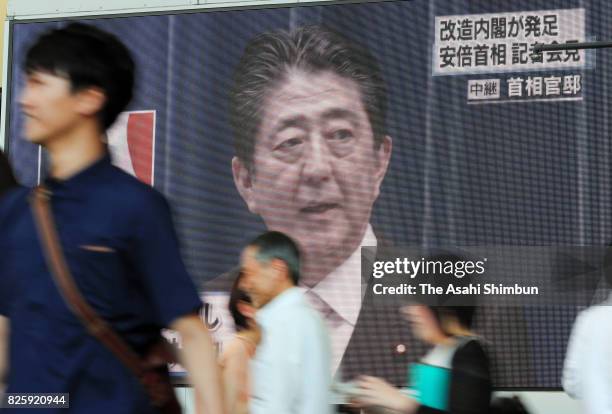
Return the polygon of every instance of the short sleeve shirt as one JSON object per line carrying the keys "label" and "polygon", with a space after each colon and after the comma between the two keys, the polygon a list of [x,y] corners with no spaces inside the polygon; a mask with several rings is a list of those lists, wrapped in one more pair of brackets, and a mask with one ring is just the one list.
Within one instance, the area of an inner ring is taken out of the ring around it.
{"label": "short sleeve shirt", "polygon": [[[113,166],[108,155],[65,181],[49,180],[45,183],[51,193],[50,202],[60,241],[71,273],[86,301],[138,352],[157,339],[160,329],[168,326],[178,318],[198,311],[201,306],[199,295],[181,259],[168,203],[160,193]],[[146,394],[135,378],[110,352],[88,333],[64,302],[46,265],[28,202],[30,190],[22,188],[7,193],[0,203],[0,313],[10,318],[10,368],[7,393],[70,393],[70,410],[58,409],[57,413],[154,413]],[[18,413],[25,414],[28,409],[19,409]],[[36,413],[53,411],[36,409]]]}

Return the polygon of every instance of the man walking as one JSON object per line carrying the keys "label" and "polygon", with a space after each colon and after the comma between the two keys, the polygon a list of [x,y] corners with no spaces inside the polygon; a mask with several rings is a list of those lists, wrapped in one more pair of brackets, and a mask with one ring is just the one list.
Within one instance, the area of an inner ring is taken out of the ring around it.
{"label": "man walking", "polygon": [[322,320],[316,311],[310,307],[298,286],[300,274],[300,261],[298,247],[289,237],[279,232],[267,232],[253,240],[244,250],[241,259],[241,267],[243,274],[243,287],[250,295],[254,304],[258,309],[256,318],[262,329],[262,339],[252,363],[253,385],[250,406],[252,414],[284,413],[323,414],[331,412],[329,399],[331,376],[329,339]]}
{"label": "man walking", "polygon": [[[167,201],[160,193],[113,166],[102,138],[106,130],[131,100],[134,80],[134,63],[127,48],[114,36],[92,26],[76,23],[43,34],[29,50],[25,60],[26,81],[20,97],[20,104],[25,115],[25,135],[31,142],[42,145],[50,155],[51,167],[44,188],[66,264],[81,294],[93,310],[137,353],[141,354],[157,340],[161,327],[168,327],[181,333],[183,341],[181,360],[207,413],[223,413],[220,387],[213,348],[207,331],[197,314],[202,303],[181,259]],[[0,313],[10,319],[9,375],[7,393],[68,393],[71,413],[157,413],[144,388],[129,369],[83,325],[54,283],[28,202],[31,192],[24,188],[7,193],[0,206]]]}

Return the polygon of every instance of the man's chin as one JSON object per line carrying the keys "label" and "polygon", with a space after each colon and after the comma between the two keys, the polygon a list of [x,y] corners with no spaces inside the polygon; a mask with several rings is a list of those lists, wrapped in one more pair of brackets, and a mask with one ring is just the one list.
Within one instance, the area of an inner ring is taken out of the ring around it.
{"label": "man's chin", "polygon": [[343,243],[342,239],[332,236],[327,238],[325,234],[312,233],[308,238],[300,242],[300,244],[306,256],[310,258],[314,258],[318,257],[322,258],[329,257],[333,257],[338,255],[342,255],[343,247]]}
{"label": "man's chin", "polygon": [[25,140],[33,144],[42,145],[46,144],[47,138],[47,137],[37,135],[33,134],[26,134],[25,136]]}
{"label": "man's chin", "polygon": [[349,248],[352,244],[341,238],[337,237],[322,237],[313,233],[308,239],[300,243],[304,259],[307,261],[306,267],[313,270],[318,268],[322,269],[335,268],[347,260],[354,250],[354,248]]}

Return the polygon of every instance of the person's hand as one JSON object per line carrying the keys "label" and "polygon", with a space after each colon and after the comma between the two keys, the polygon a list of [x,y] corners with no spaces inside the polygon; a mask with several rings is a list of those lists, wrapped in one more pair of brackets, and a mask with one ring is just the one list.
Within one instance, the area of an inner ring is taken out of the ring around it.
{"label": "person's hand", "polygon": [[358,394],[351,398],[351,402],[354,406],[362,408],[375,406],[382,407],[401,413],[412,413],[416,408],[418,403],[387,382],[379,378],[367,376],[361,376],[356,383],[358,390]]}

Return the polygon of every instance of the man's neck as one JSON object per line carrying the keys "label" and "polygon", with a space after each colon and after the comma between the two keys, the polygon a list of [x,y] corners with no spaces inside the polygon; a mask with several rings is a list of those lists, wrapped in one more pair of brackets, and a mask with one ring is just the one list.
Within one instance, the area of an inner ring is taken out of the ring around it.
{"label": "man's neck", "polygon": [[79,172],[103,157],[106,151],[104,143],[100,139],[101,134],[96,125],[85,124],[79,128],[50,140],[45,146],[49,153],[51,160],[51,176],[57,179],[64,180]]}
{"label": "man's neck", "polygon": [[275,292],[273,299],[268,302],[264,307],[268,305],[270,303],[274,302],[277,298],[290,289],[294,287],[295,286],[291,283],[287,282],[281,282]]}

